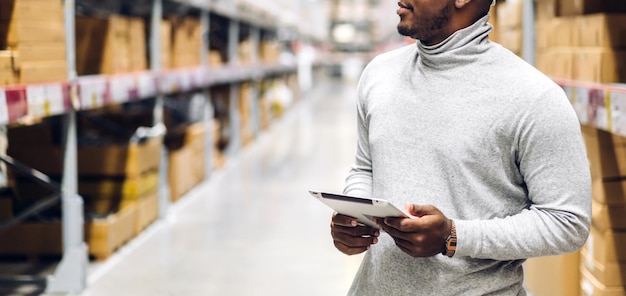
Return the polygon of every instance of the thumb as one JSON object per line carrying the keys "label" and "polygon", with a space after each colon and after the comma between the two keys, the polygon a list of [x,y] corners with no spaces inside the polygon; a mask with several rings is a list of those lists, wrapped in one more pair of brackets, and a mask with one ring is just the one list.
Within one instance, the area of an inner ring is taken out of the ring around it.
{"label": "thumb", "polygon": [[412,204],[406,203],[406,208],[409,214],[416,217],[421,217],[429,215],[431,215],[433,211],[433,207],[420,205],[416,204]]}

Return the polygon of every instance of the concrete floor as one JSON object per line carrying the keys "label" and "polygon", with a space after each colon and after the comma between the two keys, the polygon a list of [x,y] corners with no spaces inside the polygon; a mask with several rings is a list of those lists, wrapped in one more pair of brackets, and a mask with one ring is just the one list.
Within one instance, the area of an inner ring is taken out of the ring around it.
{"label": "concrete floor", "polygon": [[138,295],[342,295],[346,293],[361,261],[361,256],[347,257],[334,248],[330,237],[329,226],[332,211],[308,195],[307,189],[340,191],[354,155],[356,141],[355,110],[355,83],[327,79],[320,82],[255,141],[229,160],[225,168],[212,173],[208,181],[196,188],[170,209],[168,217],[159,221],[104,263],[91,263],[89,270],[89,285],[83,296]]}

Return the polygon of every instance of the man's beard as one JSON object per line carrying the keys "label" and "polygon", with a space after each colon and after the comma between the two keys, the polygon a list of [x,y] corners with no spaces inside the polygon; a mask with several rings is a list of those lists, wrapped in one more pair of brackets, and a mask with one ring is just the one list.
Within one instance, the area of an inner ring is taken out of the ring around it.
{"label": "man's beard", "polygon": [[440,30],[444,27],[449,23],[451,14],[452,6],[446,6],[438,15],[434,16],[430,16],[422,19],[418,19],[418,21],[411,24],[409,24],[413,26],[404,26],[401,21],[397,27],[399,34],[416,39],[420,40],[429,38],[432,34],[432,32]]}

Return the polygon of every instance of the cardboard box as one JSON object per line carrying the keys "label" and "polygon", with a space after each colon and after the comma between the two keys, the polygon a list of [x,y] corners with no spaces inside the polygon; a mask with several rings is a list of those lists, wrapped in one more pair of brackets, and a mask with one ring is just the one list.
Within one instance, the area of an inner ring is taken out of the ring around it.
{"label": "cardboard box", "polygon": [[[591,174],[593,179],[613,179],[613,181],[626,175],[626,137],[621,136],[592,127],[582,125],[581,129],[586,148],[590,166]],[[612,189],[608,192],[608,196],[613,196]],[[604,187],[603,190],[607,191]],[[613,187],[613,189],[618,189]]]}
{"label": "cardboard box", "polygon": [[536,16],[537,20],[547,20],[554,19],[558,14],[558,1],[556,0],[539,0],[537,1],[536,2]]}
{"label": "cardboard box", "polygon": [[[31,222],[17,225],[0,234],[0,255],[59,255],[63,253],[62,242],[62,222]],[[135,229],[135,224],[137,220],[137,205],[132,205],[111,216],[109,216],[105,219],[98,219],[85,223],[85,240],[88,245],[88,253],[99,260],[103,260],[109,257],[117,249],[130,239],[134,237]]]}
{"label": "cardboard box", "polygon": [[112,199],[135,200],[154,190],[158,185],[158,168],[147,172],[141,175],[122,179],[118,178],[111,178],[101,177],[95,178],[79,179],[78,190],[79,194],[87,199]]}
{"label": "cardboard box", "polygon": [[23,42],[65,42],[65,30],[63,21],[62,20],[58,22],[48,22],[36,20],[30,21],[25,21],[6,23],[0,23],[0,33],[6,32],[6,41],[1,43],[0,45],[11,47],[16,47]]}
{"label": "cardboard box", "polygon": [[[158,139],[151,139],[145,142],[137,144],[130,143],[123,145],[91,146],[82,146],[78,147],[78,173],[82,176],[125,176],[130,178],[139,176],[146,172],[153,170],[159,167],[161,155],[161,145],[162,141],[159,137]],[[16,146],[10,144],[7,154],[29,166],[51,175],[61,175],[62,171],[60,165],[62,157],[62,152],[59,147],[51,146]]]}
{"label": "cardboard box", "polygon": [[523,31],[521,27],[514,28],[498,27],[498,39],[500,44],[514,53],[521,56],[523,49]]}
{"label": "cardboard box", "polygon": [[575,54],[575,59],[576,69],[574,79],[582,81],[602,83],[617,83],[626,81],[626,51],[614,51],[610,49],[598,48],[582,48]]}
{"label": "cardboard box", "polygon": [[191,17],[176,17],[170,19],[172,27],[172,60],[171,64],[173,68],[195,67],[201,65],[200,56],[200,51],[202,47],[202,31],[199,19]]}
{"label": "cardboard box", "polygon": [[580,256],[579,252],[575,252],[566,255],[531,258],[527,260],[524,266],[525,287],[534,295],[540,296],[543,295],[577,295],[580,278],[579,270],[580,262]]}
{"label": "cardboard box", "polygon": [[574,66],[575,49],[571,48],[552,48],[544,50],[540,50],[536,52],[536,68],[545,74],[552,77],[566,79],[572,79],[574,72]]}
{"label": "cardboard box", "polygon": [[[600,202],[600,198],[593,198],[592,203],[592,225],[600,232],[604,232],[613,230],[620,231],[626,231],[626,195],[622,195],[619,198],[614,198],[622,202],[618,204],[604,204]],[[620,182],[624,189],[626,189],[626,182]]]}
{"label": "cardboard box", "polygon": [[20,82],[23,84],[54,82],[66,81],[68,77],[67,60],[59,60],[57,61],[31,61],[27,62],[25,61],[21,62],[20,75]]}
{"label": "cardboard box", "polygon": [[5,85],[10,85],[19,83],[19,77],[18,75],[20,59],[18,54],[14,51],[8,50],[2,50],[0,53],[0,86]]}
{"label": "cardboard box", "polygon": [[137,203],[137,218],[134,231],[135,235],[139,235],[142,231],[158,218],[159,214],[159,196],[157,191],[155,191],[138,200]]}
{"label": "cardboard box", "polygon": [[550,47],[575,47],[578,43],[577,39],[578,37],[577,31],[578,20],[574,17],[559,17],[561,18],[554,19],[550,21],[551,27],[549,30],[550,32]]}
{"label": "cardboard box", "polygon": [[606,180],[599,178],[593,178],[592,181],[592,198],[598,203],[604,205],[608,205],[614,207],[618,207],[626,204],[626,180]]}
{"label": "cardboard box", "polygon": [[66,46],[64,42],[22,42],[17,46],[16,50],[19,54],[21,61],[28,62],[55,61],[66,61]]}
{"label": "cardboard box", "polygon": [[595,14],[593,15],[582,16],[576,18],[578,23],[574,31],[579,35],[577,39],[578,43],[577,45],[583,47],[594,47],[617,48],[626,49],[626,14]]}
{"label": "cardboard box", "polygon": [[178,149],[169,149],[169,154],[168,177],[172,201],[177,201],[186,193],[191,189],[204,180],[205,174],[205,137],[206,131],[203,123],[195,123],[177,131],[184,135],[183,145],[175,145]]}
{"label": "cardboard box", "polygon": [[626,12],[626,2],[618,0],[559,0],[559,12],[560,16],[582,15],[587,14],[599,13],[603,12],[618,13],[622,13]]}
{"label": "cardboard box", "polygon": [[63,22],[64,16],[63,2],[59,1],[39,0],[0,0],[0,22],[5,23],[9,21],[33,21],[56,22]]}
{"label": "cardboard box", "polygon": [[144,71],[148,69],[147,62],[147,54],[146,31],[144,21],[142,18],[129,18],[129,46],[130,66],[130,70],[135,72],[140,71]]}
{"label": "cardboard box", "polygon": [[162,70],[166,70],[171,68],[172,55],[171,51],[172,51],[171,43],[172,34],[172,30],[171,23],[167,20],[162,20],[160,26],[160,40],[161,44],[160,48],[161,54],[161,66]]}
{"label": "cardboard box", "polygon": [[608,287],[599,282],[599,281],[585,269],[581,269],[581,275],[582,279],[580,283],[580,295],[587,296],[621,296],[626,295],[626,289],[623,287]]}
{"label": "cardboard box", "polygon": [[76,37],[77,71],[79,75],[106,74],[126,73],[131,71],[130,40],[130,22],[128,17],[112,15],[106,18],[80,17],[76,17]]}
{"label": "cardboard box", "polygon": [[607,231],[601,232],[594,227],[591,227],[591,231],[588,239],[581,251],[586,253],[588,257],[592,259],[600,265],[606,266],[610,263],[619,263],[626,264],[626,248],[621,247],[626,243],[626,232],[618,231]]}
{"label": "cardboard box", "polygon": [[512,29],[521,28],[523,23],[523,1],[519,0],[509,0],[504,2],[499,3],[496,7],[498,20],[497,21],[499,29]]}
{"label": "cardboard box", "polygon": [[617,263],[608,263],[604,266],[595,260],[585,252],[581,252],[581,264],[580,266],[581,270],[584,270],[590,274],[600,283],[605,286],[615,287],[618,286],[626,286],[626,265]]}

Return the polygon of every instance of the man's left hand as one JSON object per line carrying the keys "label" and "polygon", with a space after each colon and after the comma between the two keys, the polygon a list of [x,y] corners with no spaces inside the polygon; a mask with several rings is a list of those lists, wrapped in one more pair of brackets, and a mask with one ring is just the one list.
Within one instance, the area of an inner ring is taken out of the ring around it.
{"label": "man's left hand", "polygon": [[394,239],[397,246],[403,251],[413,257],[430,257],[441,253],[445,245],[446,240],[451,231],[452,221],[445,216],[440,210],[433,206],[429,205],[423,205],[407,204],[406,206],[408,213],[415,217],[411,218],[394,218],[390,217],[384,218],[375,218],[375,222]]}

